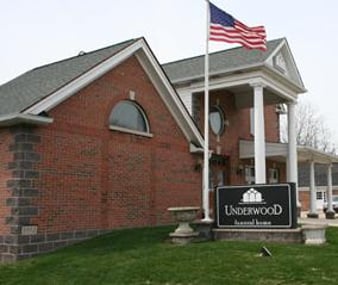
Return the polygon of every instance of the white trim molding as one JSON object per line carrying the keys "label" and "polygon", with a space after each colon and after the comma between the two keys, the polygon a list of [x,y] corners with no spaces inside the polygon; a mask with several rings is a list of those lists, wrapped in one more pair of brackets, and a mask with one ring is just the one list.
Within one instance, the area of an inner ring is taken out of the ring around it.
{"label": "white trim molding", "polygon": [[25,114],[32,114],[36,115],[44,111],[48,111],[59,104],[64,101],[77,92],[92,82],[97,79],[110,70],[115,67],[128,58],[139,49],[142,47],[142,43],[139,41],[137,41],[111,57],[97,66],[96,66],[81,76],[75,79],[68,84],[57,91],[49,95],[49,96],[35,104],[31,107],[24,111]]}
{"label": "white trim molding", "polygon": [[48,111],[67,99],[100,77],[132,56],[136,56],[136,57],[150,78],[156,89],[184,134],[187,140],[203,147],[204,141],[202,136],[179,97],[175,90],[172,86],[157,60],[151,51],[145,40],[141,38],[129,46],[115,54],[100,64],[94,67],[93,68],[63,87],[24,111],[24,114],[36,115],[44,111]]}
{"label": "white trim molding", "polygon": [[41,125],[47,125],[52,123],[53,122],[53,118],[45,117],[36,115],[17,113],[12,113],[14,114],[9,114],[4,116],[0,116],[0,127],[6,127],[15,125],[20,124]]}

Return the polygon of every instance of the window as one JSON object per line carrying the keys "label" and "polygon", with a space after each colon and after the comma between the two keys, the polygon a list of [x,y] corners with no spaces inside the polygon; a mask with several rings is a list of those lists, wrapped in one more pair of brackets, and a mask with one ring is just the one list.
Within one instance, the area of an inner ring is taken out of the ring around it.
{"label": "window", "polygon": [[327,200],[326,197],[326,192],[322,191],[317,191],[316,194],[316,199],[318,200],[322,200],[326,201]]}
{"label": "window", "polygon": [[214,106],[210,108],[209,119],[209,121],[211,129],[215,135],[220,135],[223,133],[225,124],[224,119],[224,114],[220,107],[216,106]]}
{"label": "window", "polygon": [[245,182],[250,185],[251,184],[255,184],[255,170],[254,166],[248,166],[250,165],[246,166],[245,167]]}
{"label": "window", "polygon": [[144,134],[149,133],[149,124],[146,116],[144,112],[141,107],[137,104],[133,102],[129,101],[121,101],[114,107],[111,113],[109,118],[109,122],[111,129],[119,130],[124,131],[136,133],[142,133]]}

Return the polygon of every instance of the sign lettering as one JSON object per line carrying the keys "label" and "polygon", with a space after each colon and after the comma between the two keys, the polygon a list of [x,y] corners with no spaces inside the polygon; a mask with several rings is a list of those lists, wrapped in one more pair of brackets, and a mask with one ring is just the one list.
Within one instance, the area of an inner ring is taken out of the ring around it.
{"label": "sign lettering", "polygon": [[295,192],[295,185],[291,183],[286,184],[258,185],[240,186],[218,187],[216,190],[216,214],[217,226],[221,228],[295,228],[297,223]]}

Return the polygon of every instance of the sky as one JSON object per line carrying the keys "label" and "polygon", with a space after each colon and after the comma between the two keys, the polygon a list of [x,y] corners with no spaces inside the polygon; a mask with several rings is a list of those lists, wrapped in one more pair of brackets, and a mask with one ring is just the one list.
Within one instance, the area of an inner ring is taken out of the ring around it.
{"label": "sky", "polygon": [[[77,55],[81,51],[91,51],[134,38],[144,36],[160,62],[164,63],[205,53],[206,31],[206,0],[10,0],[0,0],[0,85],[33,68],[49,63]],[[338,45],[338,21],[337,17],[338,1],[330,0],[315,1],[311,0],[285,0],[281,1],[263,0],[212,0],[214,4],[249,26],[265,25],[268,40],[284,37],[287,39],[306,88],[308,92],[300,97],[312,105],[323,118],[338,144],[338,96],[335,83],[338,78],[336,71],[338,64],[338,57],[335,51]],[[237,46],[232,44],[210,42],[210,52],[230,48]]]}

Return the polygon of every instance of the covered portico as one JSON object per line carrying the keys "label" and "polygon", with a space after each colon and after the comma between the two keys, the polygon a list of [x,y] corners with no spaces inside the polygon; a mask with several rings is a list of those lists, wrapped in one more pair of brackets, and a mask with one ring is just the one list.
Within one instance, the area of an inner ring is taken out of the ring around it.
{"label": "covered portico", "polygon": [[[254,159],[255,183],[262,184],[267,183],[266,172],[266,159],[267,141],[265,131],[271,124],[265,117],[266,106],[287,105],[289,142],[287,146],[287,181],[297,184],[297,154],[295,121],[295,107],[297,103],[298,95],[306,92],[305,88],[286,39],[279,39],[267,42],[268,52],[256,51],[249,51],[242,48],[237,48],[216,53],[210,55],[209,87],[210,99],[215,94],[232,95],[235,111],[240,113],[242,109],[250,109],[251,135],[253,139],[253,149],[252,158]],[[200,56],[164,65],[165,70],[189,112],[193,117],[197,113],[194,109],[194,99],[204,94],[204,57]],[[210,148],[215,154],[223,154],[218,150],[222,148],[221,139],[217,137],[218,141]],[[230,155],[238,155],[237,150]],[[273,139],[278,142],[279,138]]]}
{"label": "covered portico", "polygon": [[[328,209],[326,212],[326,218],[331,219],[335,218],[335,213],[332,206],[332,193],[333,189],[332,180],[332,164],[338,162],[338,156],[330,154],[305,146],[297,146],[297,151],[298,163],[304,163],[308,164],[310,177],[310,205],[308,213],[308,218],[318,218],[318,214],[317,210],[316,201],[315,164],[327,165],[327,197]],[[289,145],[284,143],[266,143],[266,150],[265,155],[266,159],[269,159],[280,162],[285,162],[287,166],[287,182],[295,182],[290,180],[290,171],[291,171],[289,163],[290,158],[289,153]],[[240,140],[240,159],[249,159],[254,158],[254,142],[250,141]],[[302,203],[299,200],[299,193],[297,190],[297,197],[298,207]]]}
{"label": "covered portico", "polygon": [[[248,51],[244,49],[235,49],[220,53],[210,55],[210,67],[209,90],[210,93],[223,90],[234,95],[236,109],[252,108],[253,117],[253,132],[255,151],[255,159],[256,183],[266,183],[265,148],[265,128],[264,107],[268,105],[284,104],[287,105],[288,121],[289,131],[288,129],[289,141],[288,153],[289,177],[290,181],[297,182],[297,158],[295,128],[295,106],[297,102],[298,95],[306,91],[295,63],[286,39],[282,39],[268,42],[268,52],[252,51]],[[204,90],[203,69],[201,58],[197,58],[181,62],[172,64],[165,67],[180,96],[190,113],[193,114],[193,99],[196,94],[203,94]],[[197,69],[201,71],[200,77],[195,73]]]}
{"label": "covered portico", "polygon": [[315,165],[318,164],[325,165],[327,174],[327,202],[328,208],[325,214],[327,219],[335,219],[335,212],[332,205],[332,198],[333,186],[332,179],[333,181],[332,170],[332,164],[338,162],[338,156],[320,151],[314,149],[309,147],[303,146],[298,146],[298,152],[299,162],[307,163],[309,168],[310,178],[310,186],[309,184],[310,192],[310,204],[309,213],[306,215],[310,218],[318,218],[318,214],[316,202],[316,192],[315,169]]}

